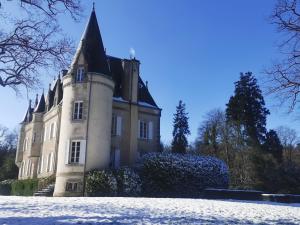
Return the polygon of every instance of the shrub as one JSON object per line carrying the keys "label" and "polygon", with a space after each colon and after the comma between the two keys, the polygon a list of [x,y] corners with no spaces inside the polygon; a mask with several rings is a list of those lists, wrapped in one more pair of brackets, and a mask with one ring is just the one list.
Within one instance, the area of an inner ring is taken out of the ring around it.
{"label": "shrub", "polygon": [[0,184],[0,195],[10,195],[11,193],[11,186],[13,181],[14,183],[14,180],[3,180],[5,181],[1,181]]}
{"label": "shrub", "polygon": [[47,187],[49,185],[55,183],[56,177],[55,179],[55,175],[51,175],[51,176],[43,178],[40,178],[38,181],[38,190],[40,190]]}
{"label": "shrub", "polygon": [[12,183],[12,189],[11,193],[12,195],[25,196],[32,196],[34,192],[36,192],[38,188],[38,180],[36,179],[28,179],[26,180],[17,180]]}
{"label": "shrub", "polygon": [[86,178],[86,191],[88,196],[116,196],[117,192],[117,181],[112,171],[108,170],[96,171],[97,170],[89,172]]}
{"label": "shrub", "polygon": [[229,181],[229,174],[227,165],[222,161],[213,157],[207,157],[192,155],[188,155],[165,153],[150,153],[145,155],[142,159],[141,165],[139,169],[142,181],[142,186],[143,194],[147,196],[180,197],[199,197],[204,188],[227,188]]}
{"label": "shrub", "polygon": [[118,185],[118,195],[121,196],[139,196],[141,193],[141,180],[138,174],[132,169],[128,167],[124,167],[115,171],[117,181]]}

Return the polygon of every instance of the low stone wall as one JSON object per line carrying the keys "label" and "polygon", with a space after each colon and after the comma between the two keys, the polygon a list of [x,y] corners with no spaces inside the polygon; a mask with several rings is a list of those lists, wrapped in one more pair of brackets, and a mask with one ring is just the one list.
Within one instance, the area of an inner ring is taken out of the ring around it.
{"label": "low stone wall", "polygon": [[300,195],[283,194],[262,194],[263,199],[264,201],[268,201],[284,203],[300,203]]}
{"label": "low stone wall", "polygon": [[208,199],[230,199],[243,200],[264,201],[268,201],[282,203],[300,203],[300,195],[284,194],[266,194],[260,191],[250,190],[242,190],[220,189],[215,189],[209,188],[204,190],[203,195],[202,197]]}
{"label": "low stone wall", "polygon": [[263,192],[259,191],[245,190],[239,190],[221,189],[205,189],[203,195],[204,198],[213,199],[228,199],[247,200],[256,200],[261,201]]}

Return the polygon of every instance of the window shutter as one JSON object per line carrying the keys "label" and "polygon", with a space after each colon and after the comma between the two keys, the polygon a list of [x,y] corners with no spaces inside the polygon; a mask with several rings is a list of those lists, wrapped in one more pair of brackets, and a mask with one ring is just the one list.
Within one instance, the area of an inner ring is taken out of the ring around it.
{"label": "window shutter", "polygon": [[56,170],[55,169],[55,154],[53,151],[52,156],[52,171]]}
{"label": "window shutter", "polygon": [[86,140],[81,140],[80,143],[80,151],[79,160],[79,164],[85,164],[86,148]]}
{"label": "window shutter", "polygon": [[49,172],[52,172],[53,162],[53,154],[52,151],[49,155],[49,165],[50,163],[49,168]]}
{"label": "window shutter", "polygon": [[37,167],[37,174],[41,173],[40,172],[40,157],[38,158]]}
{"label": "window shutter", "polygon": [[153,123],[151,120],[148,124],[148,139],[152,140],[153,138]]}
{"label": "window shutter", "polygon": [[115,165],[114,166],[115,168],[119,168],[120,164],[120,149],[115,149],[115,155],[114,153],[115,157],[115,160],[114,161]]}
{"label": "window shutter", "polygon": [[50,154],[48,154],[46,158],[46,172],[49,172],[49,160]]}
{"label": "window shutter", "polygon": [[118,116],[117,117],[117,129],[116,134],[117,136],[121,136],[122,126],[122,117]]}
{"label": "window shutter", "polygon": [[53,138],[56,138],[56,122],[54,122],[53,133]]}
{"label": "window shutter", "polygon": [[70,144],[70,140],[68,139],[66,144],[65,155],[65,164],[69,164],[69,158]]}
{"label": "window shutter", "polygon": [[52,128],[51,124],[49,127],[48,125],[48,140],[52,139],[51,138],[51,126]]}
{"label": "window shutter", "polygon": [[33,169],[34,165],[32,161],[30,161],[30,175],[29,173],[30,177],[33,175]]}
{"label": "window shutter", "polygon": [[40,172],[41,174],[43,172],[43,168],[44,160],[43,154],[41,157],[41,161]]}
{"label": "window shutter", "polygon": [[138,138],[141,138],[140,133],[140,128],[141,124],[140,126],[141,121],[139,119],[138,122],[138,136],[137,134]]}
{"label": "window shutter", "polygon": [[29,161],[26,160],[25,163],[25,176],[29,175],[28,174],[29,162]]}
{"label": "window shutter", "polygon": [[47,127],[45,125],[44,130],[44,142],[46,140],[47,134]]}

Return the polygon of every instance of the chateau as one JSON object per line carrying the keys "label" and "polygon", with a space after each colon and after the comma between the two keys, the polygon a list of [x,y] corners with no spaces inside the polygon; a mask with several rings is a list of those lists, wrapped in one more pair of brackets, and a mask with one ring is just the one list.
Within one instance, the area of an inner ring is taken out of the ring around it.
{"label": "chateau", "polygon": [[161,110],[152,98],[147,86],[141,79],[139,69],[140,63],[136,58],[122,59],[107,55],[104,48],[94,8],[76,52],[69,70],[63,70],[56,80],[49,87],[48,93],[37,98],[33,106],[30,102],[24,119],[21,124],[16,157],[16,163],[19,168],[19,179],[42,178],[56,176],[54,196],[78,196],[82,195],[85,173],[94,169],[101,169],[135,164],[140,156],[147,152],[158,150],[160,143],[160,122]]}

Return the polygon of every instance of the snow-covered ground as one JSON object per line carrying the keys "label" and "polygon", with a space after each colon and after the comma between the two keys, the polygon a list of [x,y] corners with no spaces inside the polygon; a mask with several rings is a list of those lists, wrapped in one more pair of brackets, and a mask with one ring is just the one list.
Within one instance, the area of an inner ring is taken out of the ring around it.
{"label": "snow-covered ground", "polygon": [[29,225],[36,224],[40,225],[53,224],[300,224],[300,204],[282,204],[263,202],[226,201],[195,199],[129,198],[56,198],[34,197],[9,197],[0,196],[0,225],[7,224],[24,224]]}

